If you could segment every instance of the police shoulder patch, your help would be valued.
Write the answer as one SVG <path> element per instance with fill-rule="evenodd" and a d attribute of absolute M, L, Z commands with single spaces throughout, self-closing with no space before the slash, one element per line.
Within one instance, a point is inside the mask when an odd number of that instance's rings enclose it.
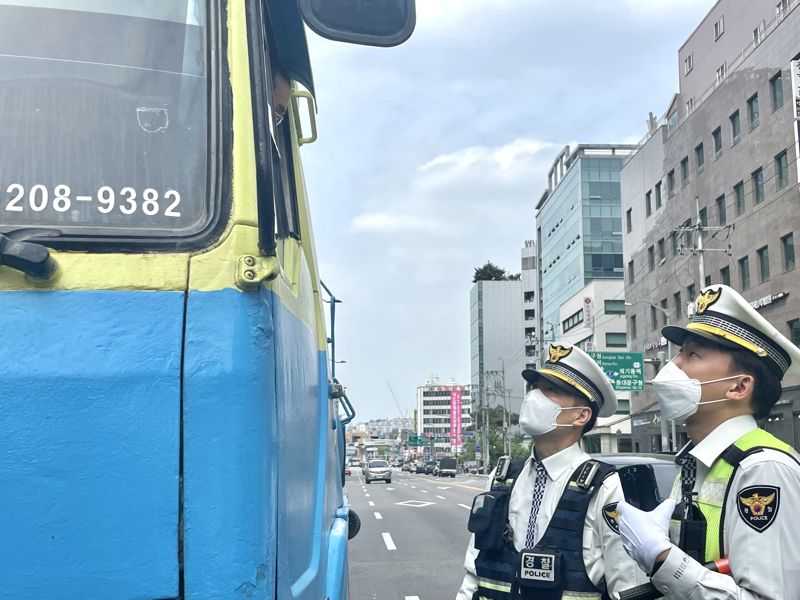
<path fill-rule="evenodd" d="M 780 488 L 775 486 L 765 486 L 749 486 L 739 491 L 737 495 L 737 503 L 738 513 L 747 525 L 759 532 L 766 530 L 773 522 L 777 516 L 780 502 Z"/>
<path fill-rule="evenodd" d="M 618 534 L 620 533 L 618 521 L 617 501 L 613 503 L 610 503 L 604 506 L 602 510 L 604 519 L 606 523 L 612 530 Z"/>

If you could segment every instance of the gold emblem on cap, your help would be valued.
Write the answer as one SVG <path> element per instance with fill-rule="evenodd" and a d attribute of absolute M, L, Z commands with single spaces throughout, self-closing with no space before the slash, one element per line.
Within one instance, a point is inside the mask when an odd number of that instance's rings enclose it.
<path fill-rule="evenodd" d="M 721 288 L 715 292 L 709 289 L 702 293 L 696 300 L 696 314 L 702 314 L 714 303 L 721 297 L 722 290 Z"/>
<path fill-rule="evenodd" d="M 549 362 L 556 363 L 563 358 L 567 356 L 572 352 L 572 347 L 568 348 L 558 345 L 551 345 L 549 349 Z"/>
<path fill-rule="evenodd" d="M 742 504 L 750 508 L 751 511 L 754 516 L 763 516 L 766 509 L 775 499 L 776 493 L 774 492 L 767 496 L 760 496 L 759 494 L 755 493 L 748 497 L 740 497 L 739 499 Z"/>

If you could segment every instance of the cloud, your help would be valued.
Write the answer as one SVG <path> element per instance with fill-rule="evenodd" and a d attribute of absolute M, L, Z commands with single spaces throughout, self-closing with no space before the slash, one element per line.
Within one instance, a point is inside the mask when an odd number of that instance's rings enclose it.
<path fill-rule="evenodd" d="M 413 215 L 392 214 L 386 213 L 364 213 L 356 216 L 352 222 L 352 231 L 357 232 L 382 233 L 430 233 L 436 231 L 443 226 L 434 222 L 417 217 Z"/>

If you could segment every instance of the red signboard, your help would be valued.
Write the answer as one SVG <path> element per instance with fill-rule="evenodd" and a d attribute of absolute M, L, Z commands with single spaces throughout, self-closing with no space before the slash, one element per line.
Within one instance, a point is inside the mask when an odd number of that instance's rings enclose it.
<path fill-rule="evenodd" d="M 459 450 L 462 444 L 462 390 L 457 388 L 452 388 L 450 396 L 450 429 L 451 451 L 456 452 Z"/>

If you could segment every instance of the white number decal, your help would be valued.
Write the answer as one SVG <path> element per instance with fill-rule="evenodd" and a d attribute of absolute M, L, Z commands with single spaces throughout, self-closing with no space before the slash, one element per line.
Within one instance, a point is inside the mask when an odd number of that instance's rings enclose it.
<path fill-rule="evenodd" d="M 121 195 L 125 197 L 127 201 L 126 206 L 120 205 L 120 210 L 123 214 L 127 215 L 131 215 L 135 212 L 137 208 L 136 197 L 136 192 L 133 188 L 129 187 L 125 187 L 120 191 Z"/>
<path fill-rule="evenodd" d="M 174 198 L 174 202 L 167 208 L 164 214 L 166 216 L 172 217 L 179 218 L 181 215 L 180 211 L 175 211 L 181 201 L 181 197 L 178 191 L 173 190 L 169 190 L 164 194 L 166 199 Z"/>
<path fill-rule="evenodd" d="M 115 192 L 110 186 L 102 186 L 97 193 L 97 200 L 100 205 L 97 210 L 103 214 L 108 214 L 114 209 L 115 201 Z"/>
<path fill-rule="evenodd" d="M 47 188 L 42 185 L 38 184 L 31 187 L 29 194 L 29 204 L 32 210 L 36 212 L 44 211 L 47 205 L 49 194 Z M 37 196 L 41 197 L 38 203 L 37 201 Z"/>
<path fill-rule="evenodd" d="M 157 214 L 159 209 L 159 206 L 157 202 L 158 198 L 158 192 L 154 189 L 148 188 L 143 191 L 143 195 L 142 210 L 146 216 L 153 216 Z"/>
<path fill-rule="evenodd" d="M 71 206 L 71 200 L 70 198 L 71 190 L 69 186 L 63 184 L 56 186 L 54 191 L 55 193 L 53 201 L 53 208 L 58 212 L 62 213 L 68 211 Z"/>
<path fill-rule="evenodd" d="M 19 203 L 24 195 L 24 187 L 19 184 L 10 184 L 7 189 L 8 194 L 15 193 L 14 197 L 9 200 L 5 206 L 5 210 L 11 212 L 23 212 L 24 208 Z"/>

